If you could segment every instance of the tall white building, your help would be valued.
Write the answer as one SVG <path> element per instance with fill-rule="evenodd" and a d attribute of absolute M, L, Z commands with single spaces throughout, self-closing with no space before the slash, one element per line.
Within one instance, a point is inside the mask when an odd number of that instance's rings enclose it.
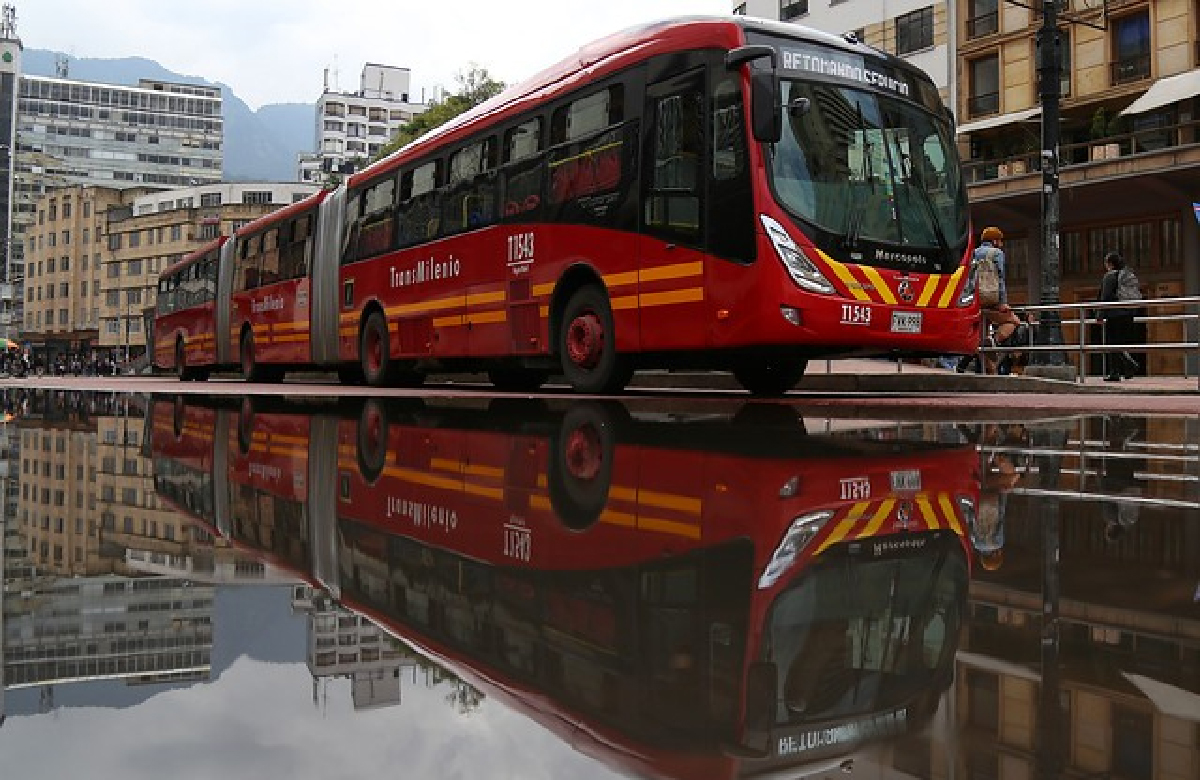
<path fill-rule="evenodd" d="M 322 183 L 335 173 L 348 173 L 360 168 L 380 151 L 398 130 L 428 108 L 424 103 L 411 100 L 411 72 L 405 68 L 368 63 L 363 67 L 358 92 L 342 92 L 330 84 L 330 73 L 326 70 L 324 90 L 316 105 L 314 152 L 298 156 L 298 181 Z"/>
<path fill-rule="evenodd" d="M 861 41 L 877 48 L 900 56 L 928 73 L 949 105 L 954 95 L 954 40 L 953 5 L 944 1 L 914 0 L 733 0 L 732 10 L 739 14 L 791 22 L 838 35 L 854 32 Z"/>

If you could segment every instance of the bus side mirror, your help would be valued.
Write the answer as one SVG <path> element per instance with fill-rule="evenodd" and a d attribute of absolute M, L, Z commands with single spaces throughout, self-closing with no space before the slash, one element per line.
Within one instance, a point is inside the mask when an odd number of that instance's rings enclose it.
<path fill-rule="evenodd" d="M 727 53 L 725 60 L 726 67 L 731 70 L 736 69 L 747 63 L 763 58 L 768 58 L 770 62 L 770 71 L 754 71 L 751 75 L 751 129 L 756 140 L 763 143 L 776 143 L 782 138 L 782 113 L 780 109 L 780 89 L 776 71 L 776 52 L 773 47 L 765 45 L 747 45 L 732 50 Z"/>
<path fill-rule="evenodd" d="M 751 111 L 752 131 L 756 140 L 763 143 L 778 143 L 782 136 L 782 112 L 780 108 L 781 99 L 778 79 L 773 72 L 756 72 L 751 74 Z"/>

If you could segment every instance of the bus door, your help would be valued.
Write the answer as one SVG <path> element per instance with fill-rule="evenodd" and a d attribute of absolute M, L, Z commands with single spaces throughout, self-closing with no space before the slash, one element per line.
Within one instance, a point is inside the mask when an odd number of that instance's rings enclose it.
<path fill-rule="evenodd" d="M 637 296 L 643 348 L 649 350 L 693 348 L 707 345 L 709 328 L 698 329 L 696 324 L 706 322 L 703 210 L 703 185 L 705 173 L 705 69 L 700 67 L 647 85 L 644 124 L 647 141 L 643 166 L 639 279 Z M 697 333 L 704 333 L 702 344 L 697 342 Z"/>

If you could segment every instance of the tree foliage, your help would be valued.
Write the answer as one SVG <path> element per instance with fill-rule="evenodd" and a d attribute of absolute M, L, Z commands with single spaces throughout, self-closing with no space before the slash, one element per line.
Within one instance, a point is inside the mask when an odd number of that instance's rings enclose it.
<path fill-rule="evenodd" d="M 473 64 L 467 71 L 458 73 L 455 78 L 458 85 L 458 91 L 440 101 L 432 103 L 426 111 L 414 117 L 412 121 L 400 127 L 396 134 L 380 151 L 376 159 L 385 157 L 428 132 L 473 107 L 500 93 L 507 85 L 492 78 L 486 69 Z"/>

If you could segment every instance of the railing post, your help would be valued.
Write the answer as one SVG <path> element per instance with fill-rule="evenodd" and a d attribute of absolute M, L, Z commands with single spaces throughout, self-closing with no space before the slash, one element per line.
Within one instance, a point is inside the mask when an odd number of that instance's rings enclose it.
<path fill-rule="evenodd" d="M 1087 308 L 1079 308 L 1077 315 L 1079 338 L 1079 354 L 1077 372 L 1077 383 L 1082 384 L 1086 384 L 1087 368 L 1086 364 L 1087 356 L 1087 340 L 1086 335 L 1088 323 Z"/>

